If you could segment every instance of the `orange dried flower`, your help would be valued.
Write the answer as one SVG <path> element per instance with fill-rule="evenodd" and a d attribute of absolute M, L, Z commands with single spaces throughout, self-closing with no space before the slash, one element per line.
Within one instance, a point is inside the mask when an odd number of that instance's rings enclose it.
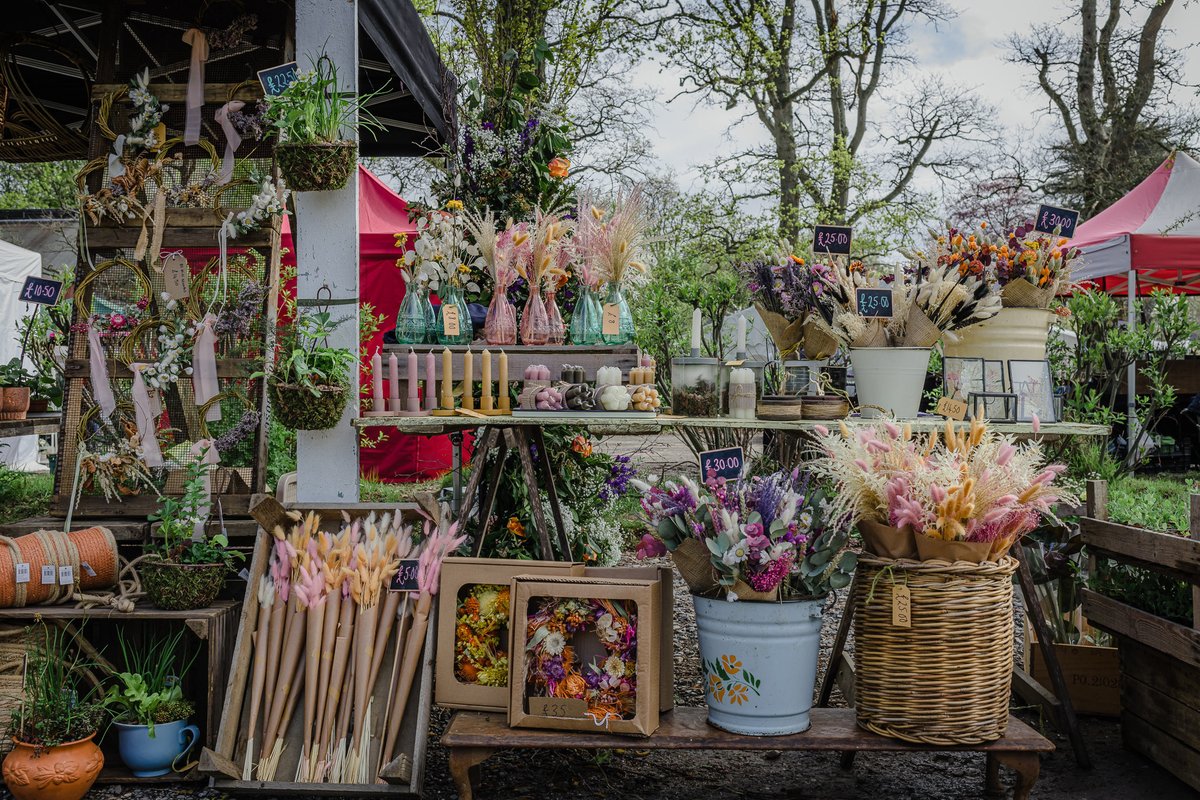
<path fill-rule="evenodd" d="M 525 527 L 515 515 L 509 519 L 506 527 L 508 531 L 518 537 L 524 537 L 526 532 Z"/>
<path fill-rule="evenodd" d="M 564 179 L 568 177 L 571 164 L 570 160 L 562 157 L 557 157 L 548 162 L 548 169 L 551 177 L 559 179 Z"/>

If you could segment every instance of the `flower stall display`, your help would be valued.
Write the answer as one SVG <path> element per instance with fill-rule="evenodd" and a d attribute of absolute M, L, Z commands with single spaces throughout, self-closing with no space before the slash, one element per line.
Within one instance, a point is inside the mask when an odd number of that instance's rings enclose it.
<path fill-rule="evenodd" d="M 472 272 L 486 266 L 478 245 L 469 238 L 461 203 L 451 201 L 454 210 L 428 212 L 416 220 L 417 235 L 412 249 L 406 252 L 402 260 L 419 287 L 427 287 L 438 294 L 440 302 L 432 332 L 438 344 L 468 344 L 474 339 L 474 331 L 463 291 L 479 292 L 479 284 L 472 279 Z M 406 286 L 414 286 L 410 280 Z"/>
<path fill-rule="evenodd" d="M 838 292 L 838 287 L 823 279 L 833 268 L 824 262 L 829 256 L 811 255 L 807 258 L 791 253 L 787 247 L 781 247 L 778 251 L 765 257 L 741 264 L 739 270 L 753 298 L 756 309 L 767 327 L 782 359 L 786 360 L 803 350 L 805 357 L 812 360 L 821 360 L 834 355 L 840 343 L 830 328 L 836 303 L 825 297 L 828 292 Z"/>
<path fill-rule="evenodd" d="M 614 580 L 517 576 L 512 583 L 512 609 L 515 628 L 510 673 L 522 679 L 510 681 L 509 722 L 512 727 L 533 727 L 650 736 L 659 724 L 659 686 L 660 639 L 658 631 L 660 592 L 657 581 Z"/>
<path fill-rule="evenodd" d="M 809 729 L 824 600 L 831 591 L 849 586 L 857 557 L 846 549 L 851 513 L 840 491 L 823 488 L 813 474 L 783 471 L 733 484 L 713 477 L 701 485 L 685 478 L 658 486 L 642 485 L 644 513 L 657 533 L 644 535 L 639 555 L 657 555 L 667 551 L 692 591 L 705 673 L 709 723 L 732 732 L 753 735 L 781 735 Z"/>
<path fill-rule="evenodd" d="M 439 606 L 436 667 L 435 700 L 441 706 L 504 712 L 508 707 L 509 661 L 510 584 L 515 575 L 582 576 L 582 563 L 534 561 L 512 559 L 446 558 L 442 568 L 442 593 L 446 601 Z"/>

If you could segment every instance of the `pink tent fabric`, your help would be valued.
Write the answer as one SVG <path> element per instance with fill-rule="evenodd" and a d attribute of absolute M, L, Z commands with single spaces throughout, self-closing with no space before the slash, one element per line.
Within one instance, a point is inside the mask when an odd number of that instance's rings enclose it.
<path fill-rule="evenodd" d="M 1167 288 L 1179 293 L 1200 294 L 1200 163 L 1186 153 L 1178 152 L 1168 157 L 1153 173 L 1113 205 L 1079 226 L 1071 244 L 1082 249 L 1081 265 L 1073 275 L 1079 281 L 1094 281 L 1111 294 L 1127 293 L 1127 272 L 1137 270 L 1138 294 L 1145 294 L 1156 288 Z"/>

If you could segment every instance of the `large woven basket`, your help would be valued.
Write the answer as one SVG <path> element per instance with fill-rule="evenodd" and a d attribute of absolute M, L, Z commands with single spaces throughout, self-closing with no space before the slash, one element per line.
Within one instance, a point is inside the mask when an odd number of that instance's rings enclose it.
<path fill-rule="evenodd" d="M 997 563 L 891 560 L 860 556 L 853 597 L 855 616 L 855 699 L 858 725 L 870 731 L 911 742 L 945 746 L 982 743 L 1002 738 L 1006 731 L 1013 664 L 1013 623 L 1012 578 L 1018 563 L 1008 556 Z M 893 598 L 896 587 L 907 587 L 910 597 L 910 628 L 893 624 Z"/>

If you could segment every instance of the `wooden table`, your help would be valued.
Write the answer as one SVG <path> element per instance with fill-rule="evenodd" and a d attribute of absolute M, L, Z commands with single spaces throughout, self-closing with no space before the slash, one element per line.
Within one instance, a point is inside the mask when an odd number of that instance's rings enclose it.
<path fill-rule="evenodd" d="M 58 433 L 61 423 L 61 414 L 57 412 L 48 412 L 44 413 L 29 413 L 24 420 L 0 420 L 0 438 L 12 437 L 28 435 L 45 435 Z"/>
<path fill-rule="evenodd" d="M 1054 745 L 1020 720 L 1010 716 L 1006 737 L 998 741 L 976 745 L 949 747 L 918 745 L 885 737 L 857 728 L 853 709 L 813 708 L 811 729 L 805 733 L 779 737 L 747 736 L 725 732 L 707 724 L 704 708 L 678 708 L 662 716 L 659 729 L 649 738 L 623 737 L 600 733 L 508 728 L 504 714 L 457 712 L 440 741 L 449 751 L 449 768 L 461 800 L 472 800 L 478 787 L 481 764 L 498 751 L 508 749 L 603 749 L 630 745 L 640 749 L 842 751 L 844 768 L 851 765 L 847 756 L 859 751 L 888 752 L 983 752 L 986 756 L 985 796 L 1003 797 L 999 774 L 1000 764 L 1015 770 L 1017 777 L 1012 800 L 1027 800 L 1040 772 L 1040 754 L 1054 751 Z"/>

